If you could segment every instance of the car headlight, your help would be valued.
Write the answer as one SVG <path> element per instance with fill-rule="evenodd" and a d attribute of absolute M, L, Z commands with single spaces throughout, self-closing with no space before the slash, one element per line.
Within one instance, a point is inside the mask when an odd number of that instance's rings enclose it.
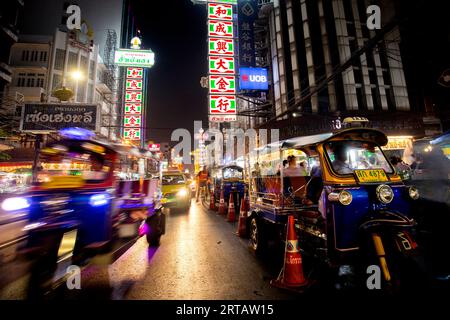
<path fill-rule="evenodd" d="M 391 203 L 394 198 L 394 193 L 391 187 L 387 185 L 381 185 L 377 187 L 376 192 L 378 198 L 380 202 L 384 203 L 382 204 L 387 204 Z"/>
<path fill-rule="evenodd" d="M 416 187 L 412 186 L 411 186 L 408 191 L 409 195 L 413 200 L 417 200 L 419 197 L 420 196 L 419 191 Z"/>
<path fill-rule="evenodd" d="M 4 211 L 14 211 L 26 209 L 30 207 L 30 203 L 28 199 L 23 197 L 14 197 L 12 198 L 8 198 L 3 201 L 1 206 Z"/>
<path fill-rule="evenodd" d="M 186 197 L 188 194 L 186 189 L 182 189 L 177 192 L 177 196 L 182 197 Z"/>
<path fill-rule="evenodd" d="M 89 200 L 89 204 L 93 207 L 96 207 L 103 206 L 109 203 L 110 197 L 109 195 L 105 194 L 94 194 L 96 195 L 92 195 Z"/>

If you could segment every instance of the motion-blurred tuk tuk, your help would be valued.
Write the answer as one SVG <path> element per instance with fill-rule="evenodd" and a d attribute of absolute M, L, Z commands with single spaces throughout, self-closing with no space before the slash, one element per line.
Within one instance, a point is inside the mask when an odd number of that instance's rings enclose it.
<path fill-rule="evenodd" d="M 45 290 L 54 278 L 59 278 L 55 273 L 60 265 L 82 265 L 90 261 L 100 260 L 104 263 L 112 263 L 132 245 L 141 236 L 146 235 L 149 245 L 158 245 L 165 228 L 165 217 L 161 210 L 160 200 L 161 196 L 157 161 L 150 152 L 125 145 L 115 145 L 96 140 L 92 132 L 76 128 L 61 130 L 61 140 L 48 144 L 39 153 L 39 163 L 35 173 L 35 180 L 30 190 L 24 195 L 3 199 L 2 208 L 12 213 L 24 212 L 28 214 L 29 223 L 25 228 L 27 234 L 27 251 L 30 257 L 36 260 L 30 282 L 30 288 L 35 291 Z M 150 175 L 150 168 L 155 172 L 155 176 Z"/>

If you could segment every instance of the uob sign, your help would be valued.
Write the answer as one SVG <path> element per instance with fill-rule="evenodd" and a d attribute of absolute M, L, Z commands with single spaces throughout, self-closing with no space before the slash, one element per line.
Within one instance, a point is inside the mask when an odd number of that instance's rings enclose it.
<path fill-rule="evenodd" d="M 268 73 L 266 68 L 240 68 L 240 90 L 268 90 Z"/>

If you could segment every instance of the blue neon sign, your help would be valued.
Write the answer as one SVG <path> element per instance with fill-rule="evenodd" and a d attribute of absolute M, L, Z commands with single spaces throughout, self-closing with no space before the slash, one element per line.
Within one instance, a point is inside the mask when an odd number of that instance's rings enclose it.
<path fill-rule="evenodd" d="M 268 82 L 268 72 L 266 68 L 253 68 L 242 67 L 240 70 L 240 90 L 268 90 L 269 83 Z"/>

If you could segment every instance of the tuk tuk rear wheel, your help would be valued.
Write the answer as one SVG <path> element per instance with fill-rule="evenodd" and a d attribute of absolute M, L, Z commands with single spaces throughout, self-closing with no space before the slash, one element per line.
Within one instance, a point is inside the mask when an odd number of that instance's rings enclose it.
<path fill-rule="evenodd" d="M 265 252 L 267 248 L 267 240 L 264 229 L 263 223 L 256 217 L 252 217 L 251 221 L 250 222 L 249 233 L 250 241 L 250 247 L 254 253 L 258 256 Z"/>

